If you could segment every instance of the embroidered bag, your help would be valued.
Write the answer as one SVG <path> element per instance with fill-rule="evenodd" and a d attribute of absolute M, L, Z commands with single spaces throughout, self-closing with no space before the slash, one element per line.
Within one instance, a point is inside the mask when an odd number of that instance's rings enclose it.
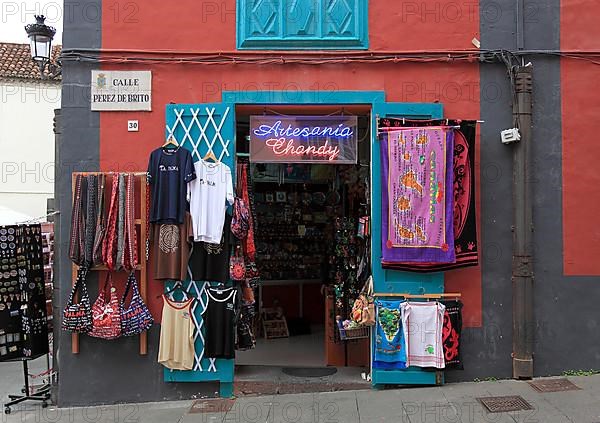
<path fill-rule="evenodd" d="M 117 339 L 121 334 L 121 316 L 120 303 L 115 289 L 112 283 L 112 277 L 109 271 L 104 285 L 92 307 L 92 319 L 93 325 L 92 330 L 87 334 L 90 336 L 105 339 Z M 109 292 L 109 297 L 107 301 L 106 295 L 107 287 Z"/>
<path fill-rule="evenodd" d="M 88 333 L 92 327 L 92 319 L 90 299 L 87 290 L 85 281 L 87 274 L 87 269 L 84 267 L 79 268 L 76 281 L 72 289 L 67 305 L 63 311 L 62 328 L 64 330 L 81 333 Z M 80 297 L 76 305 L 73 301 L 74 297 L 79 290 Z"/>
<path fill-rule="evenodd" d="M 246 272 L 245 276 L 246 280 L 251 288 L 257 288 L 260 282 L 260 274 L 257 266 L 255 262 L 247 257 L 245 257 Z"/>
<path fill-rule="evenodd" d="M 375 324 L 375 316 L 373 290 L 373 280 L 371 275 L 365 284 L 358 297 L 355 301 L 352 309 L 351 316 L 352 320 L 361 325 L 366 326 L 371 326 Z"/>
<path fill-rule="evenodd" d="M 153 318 L 148 308 L 144 302 L 139 292 L 138 285 L 135 276 L 135 272 L 132 271 L 129 275 L 123 297 L 122 296 L 120 311 L 121 309 L 121 322 L 122 336 L 133 336 L 149 329 L 153 323 Z M 131 288 L 132 293 L 131 300 L 128 306 L 125 306 L 125 302 L 130 289 Z"/>
<path fill-rule="evenodd" d="M 245 281 L 246 271 L 246 267 L 245 267 L 243 255 L 239 246 L 237 246 L 234 254 L 230 258 L 230 278 L 234 281 L 241 282 Z"/>
<path fill-rule="evenodd" d="M 231 223 L 231 230 L 234 235 L 240 240 L 244 239 L 248 235 L 249 223 L 249 210 L 247 205 L 245 201 L 240 197 L 236 197 L 234 202 L 232 218 Z"/>

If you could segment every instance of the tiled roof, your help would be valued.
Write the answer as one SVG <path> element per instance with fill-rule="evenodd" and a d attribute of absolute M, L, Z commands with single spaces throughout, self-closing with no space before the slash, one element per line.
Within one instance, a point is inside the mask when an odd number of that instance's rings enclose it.
<path fill-rule="evenodd" d="M 0 78 L 18 79 L 25 80 L 42 80 L 38 66 L 31 58 L 29 44 L 5 43 L 0 42 Z M 56 64 L 61 52 L 61 45 L 52 46 L 52 62 Z M 47 67 L 45 71 L 47 74 Z M 59 77 L 55 79 L 60 79 L 60 75 Z"/>

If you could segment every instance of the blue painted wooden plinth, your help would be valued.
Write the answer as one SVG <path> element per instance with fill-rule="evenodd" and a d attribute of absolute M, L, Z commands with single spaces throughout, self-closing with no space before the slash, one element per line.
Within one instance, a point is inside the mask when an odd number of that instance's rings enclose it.
<path fill-rule="evenodd" d="M 413 367 L 402 370 L 372 370 L 372 383 L 374 388 L 379 389 L 386 385 L 438 385 L 443 383 L 443 372 L 435 371 L 423 371 L 422 369 Z"/>

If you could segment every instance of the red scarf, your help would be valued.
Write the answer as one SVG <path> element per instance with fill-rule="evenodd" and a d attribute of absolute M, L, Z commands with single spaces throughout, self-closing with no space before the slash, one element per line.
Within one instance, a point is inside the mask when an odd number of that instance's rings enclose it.
<path fill-rule="evenodd" d="M 246 204 L 250 207 L 250 201 L 248 191 L 248 164 L 243 163 L 238 165 L 239 170 L 238 175 L 237 193 L 239 197 L 243 199 Z M 255 261 L 256 248 L 254 241 L 254 225 L 252 213 L 250 213 L 249 220 L 249 227 L 247 237 L 242 242 L 244 253 L 251 261 Z"/>

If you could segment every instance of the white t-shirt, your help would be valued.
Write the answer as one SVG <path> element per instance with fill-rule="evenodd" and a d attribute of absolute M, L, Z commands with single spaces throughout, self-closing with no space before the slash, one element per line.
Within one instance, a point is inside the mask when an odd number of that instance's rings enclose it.
<path fill-rule="evenodd" d="M 201 241 L 219 244 L 221 241 L 227 203 L 233 204 L 234 200 L 231 169 L 226 165 L 220 162 L 215 163 L 199 160 L 194 165 L 197 178 L 188 184 L 188 197 L 190 204 L 190 213 L 192 218 L 194 241 Z"/>

